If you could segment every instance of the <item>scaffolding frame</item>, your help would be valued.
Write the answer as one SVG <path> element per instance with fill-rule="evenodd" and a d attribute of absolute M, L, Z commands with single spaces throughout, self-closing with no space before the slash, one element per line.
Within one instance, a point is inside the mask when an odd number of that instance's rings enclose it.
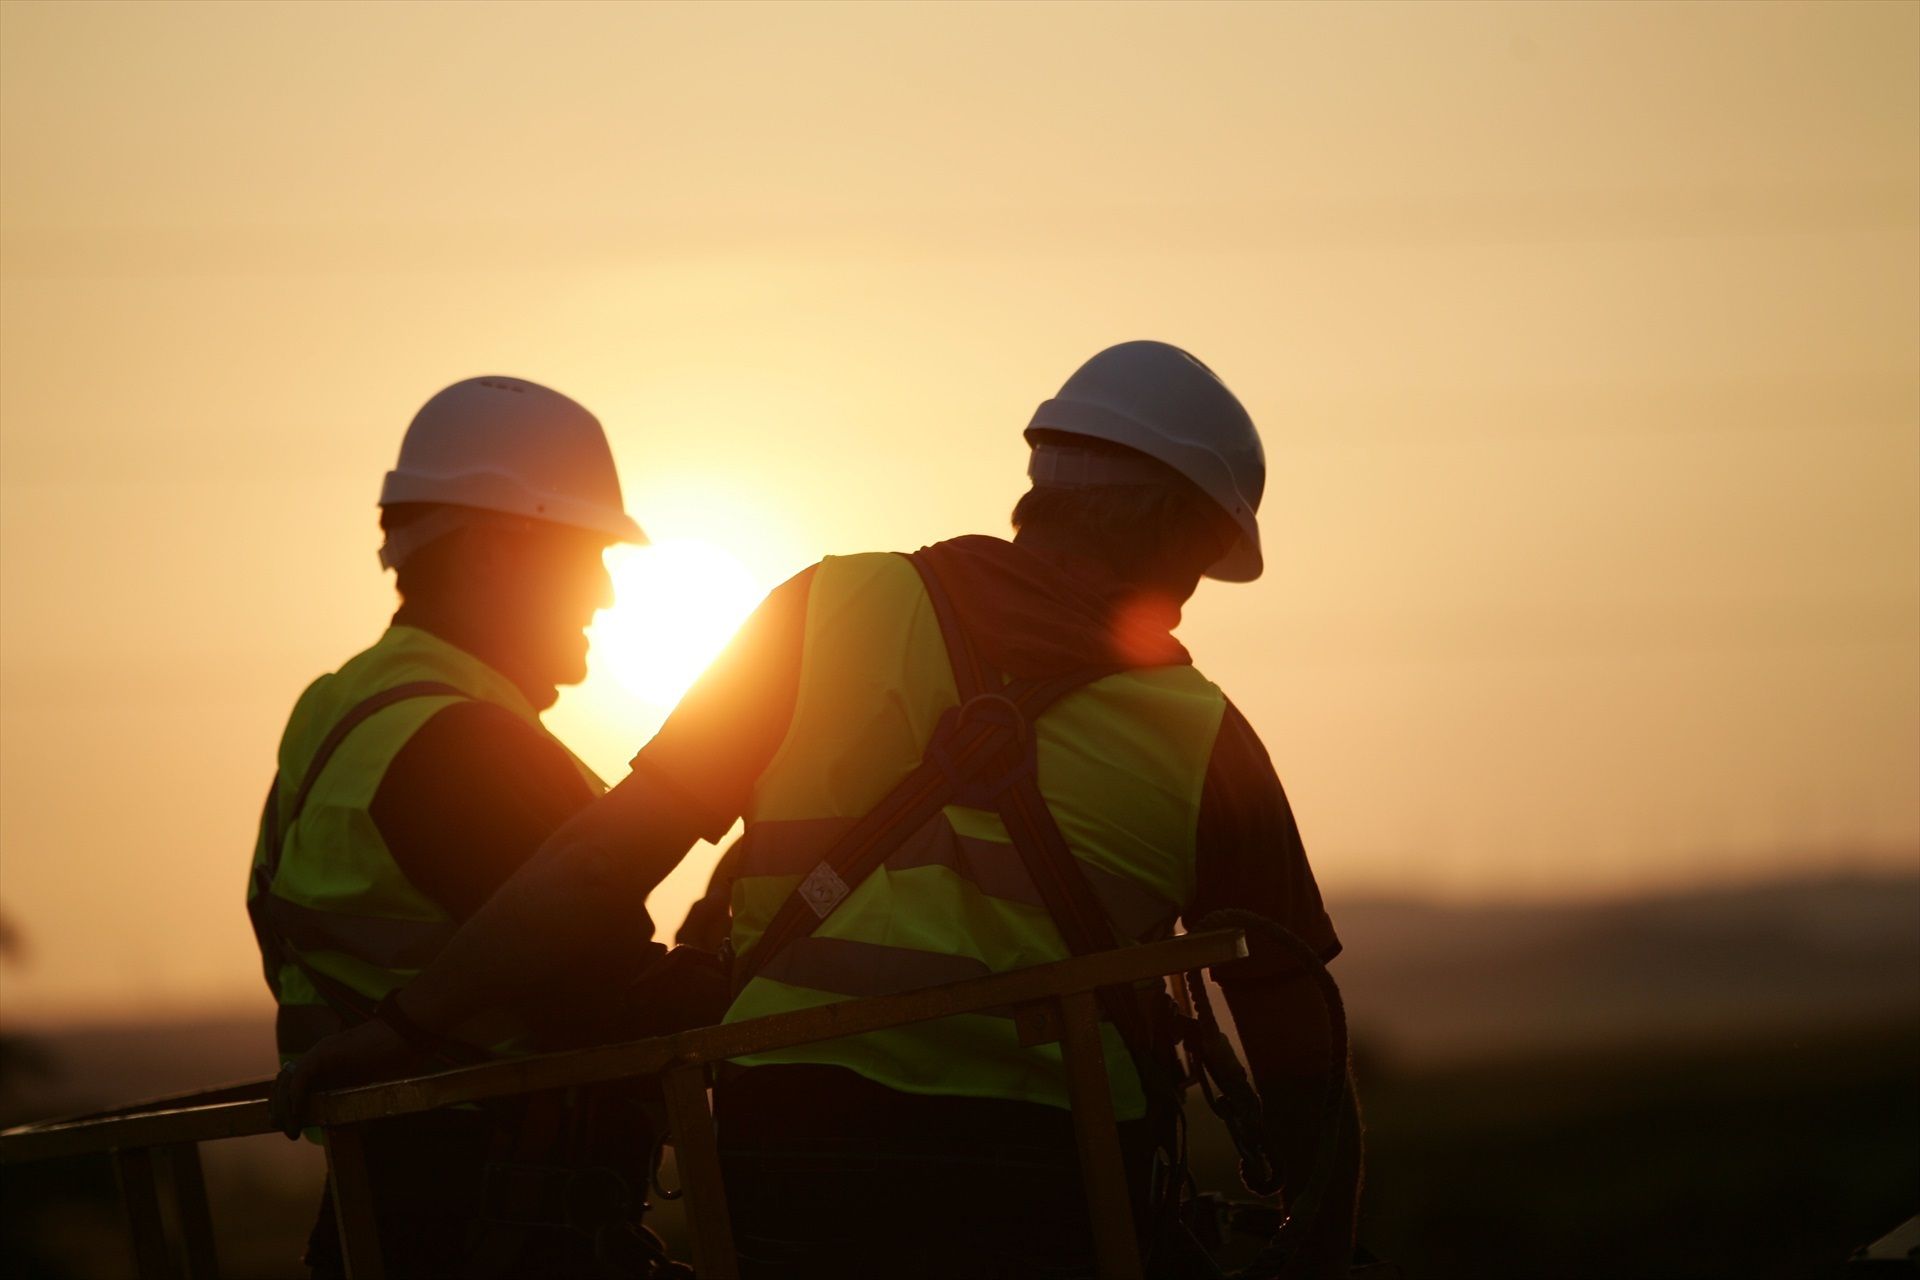
<path fill-rule="evenodd" d="M 708 1095 L 707 1069 L 725 1060 L 968 1013 L 1012 1013 L 1022 1045 L 1060 1042 L 1100 1280 L 1142 1280 L 1142 1261 L 1124 1171 L 1095 992 L 1230 962 L 1247 954 L 1242 931 L 1225 928 L 917 990 L 853 1000 L 613 1045 L 518 1058 L 319 1094 L 305 1117 L 323 1132 L 346 1269 L 352 1280 L 385 1280 L 365 1155 L 364 1124 L 473 1101 L 649 1076 L 661 1081 L 697 1274 L 701 1280 L 737 1280 L 738 1270 Z M 0 1166 L 92 1154 L 111 1155 L 124 1204 L 137 1274 L 144 1280 L 212 1280 L 219 1275 L 211 1211 L 202 1174 L 199 1143 L 277 1132 L 268 1118 L 270 1079 L 11 1128 L 0 1135 Z"/>

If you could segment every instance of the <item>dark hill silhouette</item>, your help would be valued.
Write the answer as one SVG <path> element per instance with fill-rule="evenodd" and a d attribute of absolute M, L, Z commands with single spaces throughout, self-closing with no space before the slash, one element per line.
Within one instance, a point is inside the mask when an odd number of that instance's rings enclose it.
<path fill-rule="evenodd" d="M 1347 950 L 1335 964 L 1356 1030 L 1388 1054 L 1423 1060 L 1493 1057 L 1520 1051 L 1708 1038 L 1888 1020 L 1920 1025 L 1920 878 L 1855 876 L 1785 881 L 1590 904 L 1458 905 L 1378 900 L 1341 904 L 1336 920 Z"/>

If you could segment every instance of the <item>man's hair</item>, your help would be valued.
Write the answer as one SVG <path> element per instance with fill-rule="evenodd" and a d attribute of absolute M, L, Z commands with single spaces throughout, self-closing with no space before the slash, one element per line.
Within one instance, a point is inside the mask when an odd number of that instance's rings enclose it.
<path fill-rule="evenodd" d="M 1019 500 L 1012 511 L 1013 528 L 1073 532 L 1102 546 L 1116 567 L 1129 571 L 1170 556 L 1205 568 L 1229 550 L 1236 532 L 1227 516 L 1195 486 L 1169 468 L 1161 467 L 1165 477 L 1160 484 L 1124 484 L 1069 487 L 1034 485 Z M 1079 449 L 1144 459 L 1146 455 L 1107 442 L 1046 433 L 1047 439 Z"/>

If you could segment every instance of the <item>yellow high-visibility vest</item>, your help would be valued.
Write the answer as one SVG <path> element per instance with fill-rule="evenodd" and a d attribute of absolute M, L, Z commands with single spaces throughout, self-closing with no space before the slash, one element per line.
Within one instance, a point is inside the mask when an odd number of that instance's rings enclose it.
<path fill-rule="evenodd" d="M 788 734 L 752 790 L 732 893 L 734 951 L 746 956 L 790 893 L 849 828 L 918 765 L 940 715 L 959 701 L 946 645 L 917 570 L 904 556 L 873 554 L 823 560 L 810 583 L 798 697 Z M 1188 664 L 1133 669 L 1088 683 L 1058 700 L 1035 723 L 1040 791 L 1120 939 L 1137 942 L 1164 936 L 1195 893 L 1195 832 L 1206 770 L 1225 707 L 1224 694 Z M 1070 954 L 997 813 L 950 804 L 845 898 L 810 936 L 795 938 L 742 988 L 726 1015 L 726 1022 L 1059 961 Z M 1021 1046 L 1010 1016 L 974 1014 L 741 1058 L 744 1064 L 805 1063 L 842 1066 L 884 1086 L 911 1093 L 1019 1100 L 1068 1107 L 1060 1045 Z M 1101 1024 L 1118 1115 L 1134 1119 L 1146 1111 L 1139 1078 L 1113 1025 Z"/>
<path fill-rule="evenodd" d="M 349 731 L 324 765 L 298 814 L 286 829 L 274 868 L 266 818 L 257 839 L 248 896 L 251 909 L 263 906 L 279 946 L 264 948 L 268 982 L 280 1006 L 277 1036 L 281 1058 L 288 1061 L 346 1021 L 316 985 L 335 986 L 372 1005 L 417 974 L 438 954 L 457 926 L 443 909 L 406 879 L 385 843 L 369 809 L 390 764 L 414 733 L 441 709 L 464 698 L 498 705 L 545 734 L 537 713 L 511 681 L 460 648 L 416 627 L 393 626 L 375 645 L 308 687 L 295 706 L 279 747 L 275 807 L 286 814 L 318 750 L 341 719 L 374 696 L 420 682 L 448 686 L 449 692 L 403 698 L 379 709 Z M 605 784 L 576 759 L 574 764 L 597 796 Z M 271 904 L 254 902 L 260 892 L 271 894 Z"/>

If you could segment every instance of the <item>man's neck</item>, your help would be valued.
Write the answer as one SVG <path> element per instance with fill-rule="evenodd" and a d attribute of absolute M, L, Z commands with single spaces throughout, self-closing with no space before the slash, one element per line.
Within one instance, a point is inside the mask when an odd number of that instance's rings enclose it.
<path fill-rule="evenodd" d="M 536 709 L 552 701 L 552 689 L 523 675 L 524 666 L 515 658 L 512 645 L 496 630 L 447 607 L 434 607 L 421 602 L 403 600 L 392 620 L 393 625 L 410 627 L 424 631 L 474 657 L 512 682 Z"/>
<path fill-rule="evenodd" d="M 1013 540 L 1014 545 L 1043 555 L 1071 557 L 1093 561 L 1115 577 L 1125 580 L 1132 576 L 1112 559 L 1109 548 L 1076 530 L 1046 529 L 1029 525 L 1016 530 Z"/>
<path fill-rule="evenodd" d="M 1101 540 L 1074 529 L 1038 528 L 1028 525 L 1017 530 L 1013 540 L 1015 545 L 1043 555 L 1062 556 L 1091 561 L 1134 590 L 1168 599 L 1177 606 L 1190 599 L 1198 581 L 1171 581 L 1140 571 L 1139 566 L 1116 563 L 1110 549 Z"/>

